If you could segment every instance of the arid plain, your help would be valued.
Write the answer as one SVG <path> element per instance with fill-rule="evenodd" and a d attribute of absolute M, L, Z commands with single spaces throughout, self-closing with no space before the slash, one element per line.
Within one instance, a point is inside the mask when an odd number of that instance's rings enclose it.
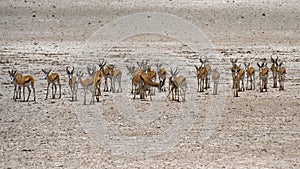
<path fill-rule="evenodd" d="M 190 1 L 177 0 L 119 1 L 115 2 L 107 1 L 42 1 L 27 0 L 23 1 L 0 1 L 0 31 L 1 35 L 0 62 L 0 168 L 299 168 L 300 154 L 300 28 L 300 5 L 296 0 L 252 1 L 241 0 L 233 1 L 217 0 L 212 2 L 208 0 Z M 199 65 L 199 53 L 194 51 L 186 44 L 177 39 L 155 33 L 134 35 L 120 39 L 119 43 L 112 45 L 109 51 L 100 54 L 92 52 L 88 55 L 82 55 L 89 50 L 88 42 L 98 30 L 123 17 L 146 12 L 167 13 L 182 19 L 198 28 L 214 46 L 219 55 L 207 58 L 213 69 L 219 67 L 221 78 L 218 96 L 213 96 L 211 88 L 201 94 L 196 91 L 197 83 L 194 64 Z M 187 100 L 183 103 L 165 100 L 166 93 L 156 91 L 152 101 L 136 99 L 130 93 L 130 79 L 125 65 L 133 65 L 144 59 L 148 59 L 150 63 L 162 63 L 168 72 L 171 67 L 177 67 L 188 80 Z M 98 63 L 99 59 L 105 57 L 108 63 L 114 64 L 123 72 L 121 93 L 103 92 L 100 101 L 92 105 L 83 105 L 83 89 L 79 84 L 78 101 L 71 102 L 71 94 L 65 67 L 74 66 L 76 71 L 80 69 L 87 75 L 86 66 Z M 239 97 L 234 99 L 231 86 L 230 58 L 237 58 L 240 65 L 247 61 L 258 71 L 257 63 L 266 57 L 269 68 L 271 55 L 280 57 L 287 71 L 284 92 L 272 87 L 273 81 L 271 71 L 268 80 L 268 91 L 261 93 L 257 90 L 248 90 L 239 93 Z M 27 102 L 13 101 L 13 89 L 8 72 L 12 67 L 23 73 L 34 76 L 37 100 Z M 83 117 L 86 113 L 92 117 L 89 111 L 94 111 L 106 121 L 106 127 L 115 133 L 110 142 L 95 138 L 100 135 L 93 132 Z M 47 84 L 41 69 L 52 69 L 60 74 L 62 86 L 62 99 L 45 99 Z M 151 138 L 166 139 L 163 145 L 151 143 L 143 153 L 143 149 L 135 150 L 138 143 Z M 209 114 L 217 106 L 220 112 L 214 116 Z M 210 117 L 213 122 L 208 123 L 212 130 L 207 129 L 206 120 Z M 131 139 L 131 143 L 123 144 L 122 138 Z M 128 147 L 128 154 L 124 153 L 122 147 Z M 198 111 L 184 112 L 196 107 Z M 210 133 L 208 138 L 203 137 L 203 133 Z M 260 80 L 256 72 L 256 83 Z M 139 111 L 131 111 L 130 106 Z M 185 125 L 181 130 L 177 125 Z M 97 39 L 103 44 L 105 40 Z M 131 26 L 142 27 L 142 24 Z M 86 98 L 90 101 L 90 93 Z M 108 33 L 107 37 L 114 36 Z"/>

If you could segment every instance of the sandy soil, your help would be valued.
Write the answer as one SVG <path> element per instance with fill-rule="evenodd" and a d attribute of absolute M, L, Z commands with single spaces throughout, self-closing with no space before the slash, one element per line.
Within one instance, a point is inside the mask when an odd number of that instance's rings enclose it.
<path fill-rule="evenodd" d="M 0 6 L 0 30 L 1 35 L 0 62 L 1 71 L 0 86 L 0 168 L 299 168 L 300 154 L 300 92 L 300 46 L 300 6 L 296 0 L 252 1 L 248 2 L 243 0 L 231 1 L 221 0 L 212 2 L 207 0 L 191 1 L 174 0 L 170 1 L 120 1 L 116 2 L 104 1 L 63 1 L 1 1 Z M 180 17 L 198 27 L 214 45 L 219 53 L 218 57 L 208 59 L 213 68 L 219 67 L 222 75 L 218 96 L 212 96 L 212 88 L 202 93 L 196 93 L 197 83 L 194 72 L 194 64 L 199 64 L 198 57 L 189 47 L 175 39 L 154 34 L 145 34 L 125 38 L 105 54 L 109 63 L 114 63 L 123 73 L 122 85 L 123 93 L 104 92 L 99 103 L 83 106 L 83 89 L 79 86 L 78 101 L 72 102 L 65 69 L 67 65 L 75 66 L 76 70 L 82 69 L 86 74 L 86 65 L 96 63 L 100 58 L 93 52 L 89 57 L 83 56 L 80 52 L 86 42 L 98 29 L 123 16 L 143 12 L 165 12 Z M 130 80 L 125 67 L 143 59 L 149 59 L 151 63 L 162 62 L 168 71 L 170 67 L 178 67 L 181 73 L 187 77 L 188 83 L 187 101 L 183 103 L 165 101 L 165 93 L 157 92 L 152 101 L 133 100 L 130 91 Z M 234 98 L 231 91 L 230 58 L 238 58 L 240 64 L 247 60 L 257 69 L 256 63 L 267 57 L 269 65 L 271 54 L 277 54 L 287 68 L 285 91 L 272 88 L 272 76 L 269 72 L 269 92 L 260 93 L 256 90 L 240 92 L 238 98 Z M 13 88 L 7 70 L 15 68 L 21 72 L 35 76 L 37 102 L 28 102 L 12 101 Z M 119 152 L 111 146 L 129 147 L 128 152 L 143 152 L 143 149 L 135 151 L 137 141 L 124 144 L 115 140 L 125 138 L 145 139 L 160 136 L 168 142 L 163 149 L 157 144 L 152 153 L 136 156 Z M 62 99 L 52 99 L 44 100 L 46 92 L 46 81 L 41 71 L 42 68 L 50 68 L 61 75 L 62 87 Z M 95 127 L 105 127 L 117 132 L 108 143 L 88 125 L 93 123 L 94 116 L 100 116 L 107 122 Z M 209 113 L 216 98 L 220 102 L 221 112 L 213 118 L 219 120 L 211 123 L 212 128 L 211 135 L 208 140 L 203 139 L 201 134 L 207 130 L 205 126 Z M 117 106 L 124 102 L 133 106 L 138 112 L 127 111 L 128 107 Z M 198 111 L 188 112 L 190 106 L 196 106 Z M 170 132 L 169 138 L 162 136 L 165 130 Z M 88 114 L 91 121 L 81 118 Z M 181 129 L 175 126 L 180 124 L 187 125 Z M 155 109 L 149 115 L 146 109 Z M 158 149 L 160 153 L 153 153 Z"/>

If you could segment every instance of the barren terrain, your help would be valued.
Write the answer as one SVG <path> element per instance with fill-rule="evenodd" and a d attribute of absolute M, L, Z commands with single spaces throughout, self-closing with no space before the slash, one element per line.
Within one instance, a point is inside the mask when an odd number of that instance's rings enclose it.
<path fill-rule="evenodd" d="M 0 168 L 300 168 L 300 73 L 300 5 L 296 0 L 252 1 L 241 0 L 233 1 L 220 0 L 212 1 L 207 0 L 191 1 L 175 0 L 119 1 L 115 2 L 107 1 L 43 1 L 27 0 L 23 1 L 0 1 L 0 70 Z M 212 88 L 202 93 L 196 93 L 197 83 L 194 64 L 200 65 L 199 54 L 186 44 L 178 39 L 153 33 L 128 36 L 113 44 L 107 41 L 112 34 L 106 34 L 108 38 L 98 41 L 111 47 L 108 51 L 100 53 L 94 52 L 89 53 L 89 39 L 95 36 L 96 31 L 122 17 L 144 12 L 153 12 L 166 13 L 177 16 L 197 27 L 213 45 L 218 55 L 209 57 L 209 62 L 214 70 L 217 66 L 221 73 L 221 78 L 218 95 L 212 95 Z M 136 99 L 130 94 L 131 84 L 126 65 L 132 65 L 146 58 L 152 64 L 160 62 L 167 69 L 178 67 L 180 73 L 186 76 L 188 81 L 187 100 L 182 103 L 166 100 L 167 92 L 156 92 L 152 101 Z M 79 84 L 78 101 L 71 102 L 71 94 L 65 69 L 68 65 L 84 72 L 84 77 L 87 77 L 86 66 L 97 63 L 103 57 L 123 72 L 121 93 L 103 92 L 100 101 L 92 105 L 83 105 L 83 90 Z M 230 58 L 239 58 L 238 64 L 249 62 L 258 71 L 257 63 L 266 57 L 269 68 L 271 55 L 277 55 L 287 69 L 285 90 L 280 92 L 278 88 L 273 88 L 272 72 L 269 72 L 268 91 L 261 93 L 257 90 L 248 90 L 239 93 L 239 97 L 234 99 L 231 86 Z M 13 89 L 8 72 L 11 68 L 34 76 L 37 102 L 13 101 Z M 51 69 L 61 75 L 62 87 L 62 98 L 45 100 L 46 90 L 46 80 L 41 68 Z M 89 104 L 91 94 L 87 94 L 87 101 Z M 259 80 L 256 72 L 256 88 Z M 133 25 L 138 28 L 144 25 Z"/>

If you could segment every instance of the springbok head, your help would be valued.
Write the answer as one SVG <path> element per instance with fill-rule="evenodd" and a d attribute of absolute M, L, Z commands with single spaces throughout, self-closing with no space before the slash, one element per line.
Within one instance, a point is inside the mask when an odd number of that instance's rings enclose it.
<path fill-rule="evenodd" d="M 205 65 L 208 61 L 207 57 L 204 59 L 203 60 L 201 56 L 199 59 L 199 60 L 201 64 L 201 66 L 200 67 L 206 66 Z"/>
<path fill-rule="evenodd" d="M 82 71 L 80 70 L 78 70 L 76 74 L 76 76 L 79 78 L 77 79 L 81 79 L 83 75 Z"/>
<path fill-rule="evenodd" d="M 160 68 L 161 70 L 162 63 L 156 63 L 155 66 L 157 67 L 157 71 L 159 71 Z"/>
<path fill-rule="evenodd" d="M 15 70 L 11 69 L 13 70 L 8 70 L 8 72 L 10 76 L 11 83 L 13 83 L 14 80 L 17 72 L 17 70 Z"/>
<path fill-rule="evenodd" d="M 149 60 L 143 60 L 140 62 L 136 61 L 138 62 L 136 62 L 140 70 L 141 69 L 145 71 L 147 70 L 147 68 Z"/>
<path fill-rule="evenodd" d="M 173 79 L 176 78 L 176 77 L 178 74 L 179 73 L 178 68 L 174 68 L 176 69 L 174 70 L 171 68 L 170 72 Z"/>
<path fill-rule="evenodd" d="M 97 68 L 95 67 L 97 66 L 87 66 L 87 71 L 89 75 L 90 76 L 94 76 L 95 73 Z"/>
<path fill-rule="evenodd" d="M 235 59 L 231 58 L 230 61 L 231 62 L 233 67 L 235 67 L 238 60 L 239 59 Z"/>
<path fill-rule="evenodd" d="M 274 59 L 271 55 L 271 59 L 272 65 L 273 63 L 275 67 L 276 66 L 278 65 L 278 55 L 276 55 L 276 59 Z"/>
<path fill-rule="evenodd" d="M 72 79 L 72 77 L 74 73 L 74 68 L 73 66 L 71 71 L 69 66 L 67 66 L 66 69 L 66 71 L 68 75 L 69 79 Z"/>
<path fill-rule="evenodd" d="M 50 73 L 52 70 L 53 69 L 48 70 L 46 69 L 42 69 L 42 71 L 45 75 L 45 79 L 47 79 L 50 74 Z"/>
<path fill-rule="evenodd" d="M 250 63 L 245 62 L 244 64 L 245 68 L 246 73 L 248 71 L 250 67 Z"/>
<path fill-rule="evenodd" d="M 131 75 L 131 77 L 134 73 L 135 69 L 136 69 L 134 65 L 130 66 L 126 65 L 126 67 L 128 71 L 127 75 Z"/>
<path fill-rule="evenodd" d="M 257 62 L 257 66 L 259 67 L 259 72 L 261 72 L 261 70 L 266 67 L 267 67 L 267 64 L 264 60 L 261 64 Z"/>
<path fill-rule="evenodd" d="M 103 59 L 102 58 L 99 62 L 98 67 L 99 65 L 99 70 L 101 71 L 104 67 L 106 65 L 106 61 Z"/>

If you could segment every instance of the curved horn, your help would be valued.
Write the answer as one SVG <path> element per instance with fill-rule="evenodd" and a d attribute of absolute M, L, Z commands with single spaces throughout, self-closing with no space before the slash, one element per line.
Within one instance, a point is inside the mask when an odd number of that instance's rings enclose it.
<path fill-rule="evenodd" d="M 203 61 L 201 57 L 199 58 L 201 59 L 199 59 L 202 64 L 203 62 Z"/>
<path fill-rule="evenodd" d="M 257 65 L 260 69 L 262 67 L 260 65 L 257 61 Z"/>
<path fill-rule="evenodd" d="M 272 63 L 274 60 L 272 56 L 274 55 L 271 55 L 271 59 Z"/>
<path fill-rule="evenodd" d="M 176 75 L 179 73 L 178 70 L 177 66 L 174 73 Z"/>
<path fill-rule="evenodd" d="M 148 65 L 149 60 L 148 59 L 145 61 L 145 65 Z"/>
<path fill-rule="evenodd" d="M 141 62 L 137 62 L 139 61 L 136 62 L 139 67 L 141 68 Z"/>
<path fill-rule="evenodd" d="M 91 70 L 91 68 L 89 67 L 87 67 L 87 71 L 90 76 L 92 75 Z"/>
<path fill-rule="evenodd" d="M 171 75 L 173 76 L 174 75 L 172 67 L 171 66 L 170 71 Z"/>
<path fill-rule="evenodd" d="M 70 74 L 69 67 L 68 65 L 66 68 L 67 73 Z"/>
<path fill-rule="evenodd" d="M 196 65 L 194 65 L 197 71 L 199 71 L 199 67 Z"/>
<path fill-rule="evenodd" d="M 99 63 L 99 67 L 101 64 L 101 66 L 106 64 L 105 60 L 104 59 L 100 59 Z"/>

